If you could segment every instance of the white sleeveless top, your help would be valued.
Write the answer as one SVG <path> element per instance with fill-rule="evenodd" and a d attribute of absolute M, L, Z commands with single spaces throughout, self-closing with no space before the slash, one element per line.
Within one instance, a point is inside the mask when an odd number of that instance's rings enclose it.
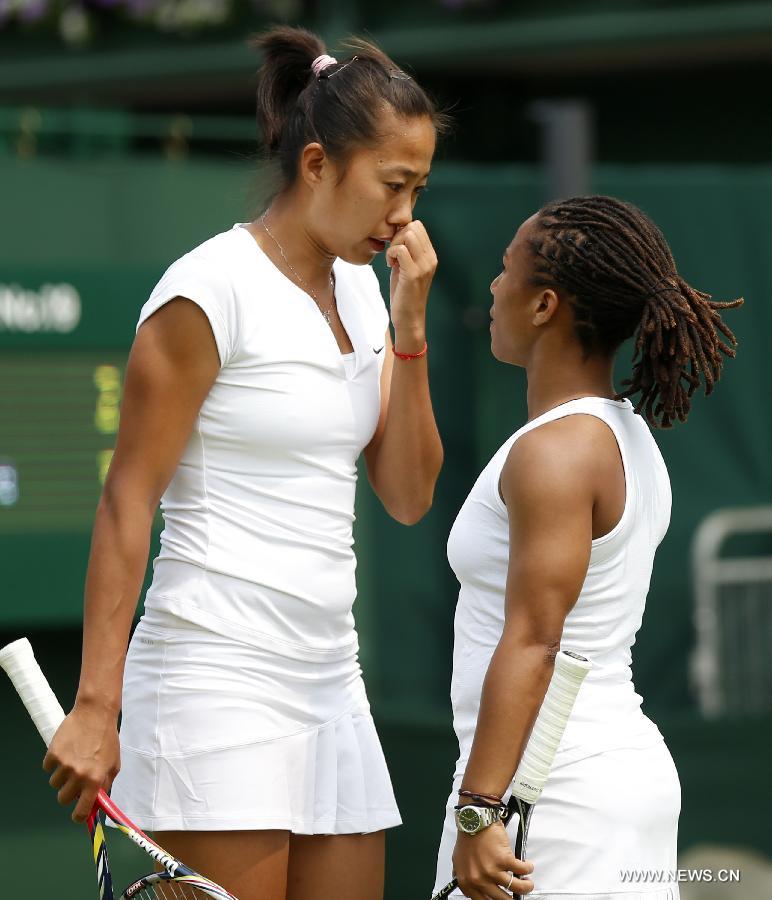
<path fill-rule="evenodd" d="M 146 598 L 145 609 L 169 612 L 222 633 L 263 646 L 272 643 L 300 651 L 348 654 L 356 644 L 352 608 L 356 593 L 352 529 L 358 457 L 374 435 L 380 411 L 380 383 L 388 316 L 373 269 L 335 260 L 337 310 L 355 348 L 352 357 L 343 354 L 313 299 L 286 277 L 269 260 L 246 229 L 238 224 L 187 253 L 167 270 L 141 311 L 138 327 L 162 305 L 178 295 L 199 304 L 211 324 L 222 368 L 203 404 L 177 469 L 161 501 L 164 525 L 153 581 Z"/>
<path fill-rule="evenodd" d="M 456 775 L 464 771 L 471 749 L 485 674 L 504 627 L 505 591 L 509 552 L 508 514 L 499 492 L 499 477 L 512 445 L 522 435 L 547 422 L 575 414 L 590 414 L 603 420 L 613 431 L 620 450 L 626 481 L 626 497 L 623 515 L 611 532 L 593 541 L 588 571 L 577 602 L 566 618 L 561 641 L 562 649 L 575 651 L 591 659 L 593 666 L 582 687 L 559 750 L 557 763 L 582 758 L 611 748 L 648 746 L 662 739 L 655 725 L 640 712 L 641 698 L 634 690 L 631 672 L 631 648 L 642 619 L 655 551 L 668 529 L 671 505 L 670 483 L 664 462 L 646 423 L 629 402 L 592 397 L 566 402 L 529 422 L 506 441 L 480 475 L 458 515 L 448 541 L 448 559 L 461 585 L 455 618 L 455 639 L 451 697 L 460 753 Z"/>

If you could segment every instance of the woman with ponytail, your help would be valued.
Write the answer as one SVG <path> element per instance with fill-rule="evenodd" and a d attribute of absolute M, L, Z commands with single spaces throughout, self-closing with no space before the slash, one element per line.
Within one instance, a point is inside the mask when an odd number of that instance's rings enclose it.
<path fill-rule="evenodd" d="M 426 305 L 437 260 L 426 230 L 412 211 L 426 183 L 442 118 L 420 86 L 375 46 L 358 40 L 341 61 L 329 55 L 318 37 L 300 29 L 278 28 L 255 40 L 263 58 L 257 95 L 259 124 L 279 181 L 272 203 L 256 219 L 215 235 L 171 265 L 142 309 L 127 371 L 117 446 L 96 516 L 86 587 L 83 662 L 75 705 L 52 742 L 45 764 L 62 804 L 78 799 L 72 817 L 83 822 L 99 787 L 107 787 L 128 815 L 172 852 L 243 900 L 380 900 L 383 892 L 384 830 L 401 822 L 361 676 L 352 607 L 356 592 L 352 529 L 358 457 L 363 453 L 370 482 L 389 514 L 404 524 L 416 523 L 429 509 L 443 456 L 427 382 Z M 126 655 L 126 644 L 147 560 L 151 522 L 160 497 L 165 525 L 143 614 Z M 389 308 L 385 306 L 370 262 L 384 250 L 391 270 Z M 115 720 L 122 708 L 120 751 Z"/>
<path fill-rule="evenodd" d="M 457 876 L 461 895 L 477 900 L 529 893 L 568 900 L 676 900 L 676 842 L 681 791 L 676 770 L 658 729 L 641 711 L 630 670 L 631 648 L 642 619 L 655 552 L 667 529 L 672 505 L 668 473 L 648 426 L 665 428 L 687 420 L 692 396 L 702 382 L 708 395 L 720 376 L 724 356 L 734 357 L 736 340 L 719 313 L 742 302 L 717 303 L 682 279 L 662 233 L 637 207 L 613 198 L 597 196 L 552 202 L 522 224 L 503 256 L 503 270 L 492 283 L 492 352 L 498 360 L 527 369 L 528 422 L 504 443 L 480 476 L 455 521 L 448 544 L 448 557 L 461 586 L 456 614 L 452 703 L 460 753 L 440 844 L 435 892 Z M 528 862 L 516 859 L 498 814 L 551 677 L 555 655 L 560 648 L 585 654 L 594 664 L 581 689 L 528 833 Z M 614 362 L 620 346 L 632 336 L 636 344 L 632 376 L 618 393 L 613 386 Z M 457 834 L 456 810 L 469 804 L 494 808 L 479 816 L 480 830 L 468 833 L 474 813 L 466 811 Z"/>

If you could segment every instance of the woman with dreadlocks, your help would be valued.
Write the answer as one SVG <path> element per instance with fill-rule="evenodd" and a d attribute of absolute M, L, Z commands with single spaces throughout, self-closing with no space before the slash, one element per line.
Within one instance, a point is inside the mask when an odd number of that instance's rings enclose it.
<path fill-rule="evenodd" d="M 526 367 L 529 421 L 504 443 L 480 476 L 455 521 L 448 544 L 449 559 L 461 585 L 456 615 L 452 700 L 460 752 L 440 846 L 435 892 L 457 875 L 461 889 L 452 895 L 484 900 L 537 891 L 533 896 L 606 900 L 676 900 L 677 884 L 630 884 L 636 870 L 675 870 L 680 788 L 674 764 L 657 728 L 643 713 L 630 676 L 631 647 L 641 623 L 655 551 L 669 524 L 671 497 L 668 473 L 647 425 L 663 428 L 687 419 L 692 395 L 702 382 L 708 395 L 720 376 L 723 355 L 734 356 L 735 339 L 718 312 L 743 302 L 718 303 L 683 281 L 661 231 L 636 207 L 610 197 L 584 197 L 549 204 L 521 225 L 503 257 L 503 270 L 492 283 L 492 352 L 501 362 Z M 560 647 L 586 654 L 594 663 L 578 698 L 529 832 L 529 861 L 517 861 L 497 814 L 551 677 L 555 655 Z M 621 344 L 635 334 L 634 372 L 620 394 L 613 387 L 614 359 Z M 469 812 L 457 832 L 455 809 L 470 804 L 495 810 L 479 816 L 477 833 L 468 833 Z"/>

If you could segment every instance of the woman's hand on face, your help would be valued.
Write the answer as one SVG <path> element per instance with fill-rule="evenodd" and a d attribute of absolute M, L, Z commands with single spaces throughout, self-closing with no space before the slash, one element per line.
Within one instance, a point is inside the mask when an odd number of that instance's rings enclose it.
<path fill-rule="evenodd" d="M 437 257 L 425 228 L 420 221 L 414 220 L 397 232 L 386 252 L 387 265 L 391 268 L 390 293 L 390 302 L 391 319 L 395 329 L 415 329 L 424 327 L 426 307 L 430 286 L 437 267 Z"/>
<path fill-rule="evenodd" d="M 54 735 L 43 763 L 44 770 L 52 773 L 48 783 L 58 791 L 58 802 L 65 806 L 77 800 L 72 816 L 73 821 L 80 823 L 85 822 L 94 804 L 97 792 L 102 788 L 109 791 L 120 767 L 120 751 L 117 727 L 117 715 L 109 710 L 95 706 L 80 706 L 76 705 Z"/>
<path fill-rule="evenodd" d="M 496 823 L 473 835 L 458 834 L 453 857 L 453 870 L 464 896 L 476 900 L 508 900 L 513 895 L 518 896 L 530 893 L 535 888 L 531 880 L 521 877 L 534 871 L 531 861 L 519 861 L 511 849 L 505 827 L 500 823 Z M 514 880 L 510 877 L 514 873 Z"/>

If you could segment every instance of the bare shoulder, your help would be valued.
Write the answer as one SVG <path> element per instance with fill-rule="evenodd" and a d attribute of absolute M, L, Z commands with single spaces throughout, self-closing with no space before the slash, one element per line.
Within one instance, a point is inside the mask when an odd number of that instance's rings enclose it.
<path fill-rule="evenodd" d="M 515 441 L 502 468 L 501 483 L 502 494 L 508 506 L 510 498 L 520 503 L 536 498 L 553 498 L 558 501 L 565 501 L 570 498 L 581 499 L 593 494 L 599 478 L 619 456 L 615 437 L 608 425 L 597 417 L 587 414 L 573 414 L 538 426 Z"/>

